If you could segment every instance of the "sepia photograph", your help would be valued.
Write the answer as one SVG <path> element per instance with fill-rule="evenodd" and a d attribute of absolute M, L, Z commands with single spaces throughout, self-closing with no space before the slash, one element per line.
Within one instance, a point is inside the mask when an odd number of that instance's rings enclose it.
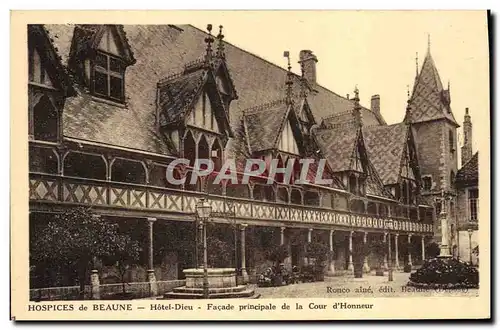
<path fill-rule="evenodd" d="M 283 309 L 288 299 L 308 298 L 303 306 L 291 301 L 291 309 L 320 311 L 373 309 L 373 302 L 388 297 L 394 305 L 407 299 L 432 298 L 437 307 L 442 299 L 479 298 L 483 283 L 489 287 L 489 247 L 489 126 L 489 81 L 488 16 L 486 11 L 466 12 L 331 12 L 280 14 L 269 11 L 246 16 L 244 12 L 215 16 L 198 12 L 196 19 L 179 24 L 166 20 L 133 24 L 125 20 L 88 22 L 88 18 L 61 22 L 47 18 L 47 24 L 24 22 L 24 77 L 17 77 L 27 90 L 19 94 L 28 108 L 20 122 L 26 145 L 25 189 L 29 198 L 16 204 L 26 209 L 26 232 L 12 232 L 26 238 L 28 248 L 21 272 L 28 282 L 27 290 L 16 290 L 25 312 L 58 311 L 57 302 L 90 302 L 92 311 L 113 312 L 128 311 L 225 311 L 245 312 Z M 285 17 L 278 28 L 270 17 Z M 376 298 L 365 302 L 349 298 Z"/>

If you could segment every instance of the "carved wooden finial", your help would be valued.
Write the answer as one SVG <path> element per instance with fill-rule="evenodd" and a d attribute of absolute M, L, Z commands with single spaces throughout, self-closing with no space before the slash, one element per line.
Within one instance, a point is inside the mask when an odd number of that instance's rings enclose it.
<path fill-rule="evenodd" d="M 218 41 L 217 52 L 217 57 L 221 58 L 225 58 L 224 44 L 223 42 L 224 36 L 222 30 L 223 32 L 223 27 L 221 24 L 219 27 L 219 33 L 217 36 Z"/>

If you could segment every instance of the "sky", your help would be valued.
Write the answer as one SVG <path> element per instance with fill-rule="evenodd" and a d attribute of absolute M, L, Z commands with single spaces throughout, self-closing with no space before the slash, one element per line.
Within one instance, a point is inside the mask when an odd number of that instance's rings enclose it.
<path fill-rule="evenodd" d="M 290 51 L 294 73 L 300 73 L 298 61 L 299 50 L 311 49 L 317 57 L 317 79 L 319 84 L 341 95 L 353 94 L 355 86 L 359 88 L 361 103 L 370 108 L 371 94 L 381 95 L 381 111 L 388 124 L 402 121 L 407 102 L 407 89 L 412 90 L 416 72 L 416 52 L 420 69 L 427 51 L 430 35 L 430 50 L 444 87 L 450 82 L 452 111 L 458 123 L 462 125 L 466 106 L 473 122 L 473 151 L 477 150 L 479 146 L 489 146 L 489 138 L 484 125 L 489 123 L 489 72 L 487 23 L 485 11 L 311 11 L 307 12 L 291 11 L 265 11 L 259 12 L 237 12 L 237 18 L 230 13 L 210 16 L 202 23 L 194 23 L 198 28 L 205 29 L 207 23 L 224 26 L 225 40 L 285 68 L 286 60 L 283 56 L 284 49 Z M 462 127 L 458 130 L 458 140 L 461 147 L 463 134 Z"/>

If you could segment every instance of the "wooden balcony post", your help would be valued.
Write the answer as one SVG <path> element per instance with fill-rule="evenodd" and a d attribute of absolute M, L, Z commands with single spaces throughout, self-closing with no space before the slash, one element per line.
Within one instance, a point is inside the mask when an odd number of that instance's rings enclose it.
<path fill-rule="evenodd" d="M 335 274 L 335 258 L 333 255 L 333 242 L 335 230 L 330 230 L 329 233 L 329 248 L 330 252 L 329 263 L 329 271 L 332 275 Z"/>
<path fill-rule="evenodd" d="M 353 237 L 354 231 L 349 231 L 349 238 L 348 242 L 349 246 L 348 266 L 347 268 L 349 272 L 354 272 L 353 257 Z"/>
<path fill-rule="evenodd" d="M 248 274 L 246 270 L 246 239 L 245 230 L 247 226 L 247 224 L 241 224 L 240 228 L 241 240 L 240 238 L 241 244 L 241 272 L 243 279 L 243 283 L 248 283 L 249 277 L 248 279 Z"/>
<path fill-rule="evenodd" d="M 394 233 L 395 245 L 395 267 L 396 269 L 400 267 L 399 262 L 398 245 L 398 239 L 399 235 L 397 232 L 395 235 Z"/>
<path fill-rule="evenodd" d="M 408 265 L 411 266 L 412 266 L 412 262 L 411 245 L 411 240 L 412 234 L 408 234 Z"/>
<path fill-rule="evenodd" d="M 388 269 L 388 265 L 387 252 L 384 252 L 384 255 L 383 266 L 386 271 Z M 387 238 L 388 234 L 387 232 L 384 232 L 383 240 L 384 246 L 385 246 L 387 242 Z M 386 251 L 385 249 L 384 251 Z"/>
<path fill-rule="evenodd" d="M 364 256 L 363 265 L 363 272 L 368 273 L 370 270 L 370 268 L 368 264 L 368 256 Z M 364 233 L 363 239 L 363 243 L 366 247 L 367 241 L 368 233 L 366 230 Z"/>
<path fill-rule="evenodd" d="M 157 218 L 147 218 L 148 224 L 148 232 L 149 230 L 148 241 L 149 245 L 148 248 L 148 271 L 147 269 L 150 294 L 151 298 L 157 296 L 158 291 L 154 269 L 153 256 L 153 225 Z"/>

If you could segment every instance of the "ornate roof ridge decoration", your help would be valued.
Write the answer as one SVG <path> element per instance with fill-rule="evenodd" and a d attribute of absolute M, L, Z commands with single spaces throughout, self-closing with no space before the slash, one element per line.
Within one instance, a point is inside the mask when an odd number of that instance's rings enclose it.
<path fill-rule="evenodd" d="M 351 112 L 353 110 L 347 110 L 340 112 L 329 115 L 325 117 L 322 117 L 322 120 L 332 119 L 335 118 L 340 117 L 347 114 Z"/>
<path fill-rule="evenodd" d="M 243 110 L 244 114 L 247 115 L 257 113 L 259 113 L 265 110 L 267 110 L 275 106 L 283 104 L 286 104 L 287 102 L 286 98 L 282 98 L 284 99 L 273 100 L 273 101 L 262 104 L 246 109 Z"/>

